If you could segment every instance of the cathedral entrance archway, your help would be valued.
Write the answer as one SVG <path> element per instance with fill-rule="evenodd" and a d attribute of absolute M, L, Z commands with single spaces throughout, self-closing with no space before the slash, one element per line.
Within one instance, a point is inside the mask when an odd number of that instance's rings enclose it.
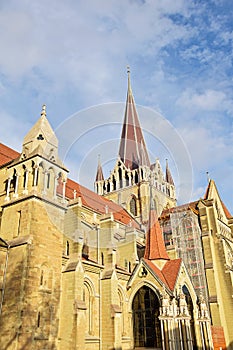
<path fill-rule="evenodd" d="M 135 295 L 133 301 L 132 305 L 133 317 L 133 324 L 134 344 L 135 348 L 145 348 L 162 349 L 162 343 L 160 322 L 158 318 L 159 316 L 159 309 L 160 305 L 158 297 L 152 289 L 146 286 L 142 286 Z"/>

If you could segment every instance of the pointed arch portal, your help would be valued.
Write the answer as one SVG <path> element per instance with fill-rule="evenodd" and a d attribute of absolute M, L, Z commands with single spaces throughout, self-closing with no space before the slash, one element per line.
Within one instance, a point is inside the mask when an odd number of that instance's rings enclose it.
<path fill-rule="evenodd" d="M 160 305 L 158 297 L 152 289 L 146 286 L 142 286 L 135 295 L 133 301 L 132 305 L 133 317 L 133 324 L 134 344 L 135 348 L 147 348 L 162 349 L 162 343 L 160 322 L 158 318 L 159 316 L 159 309 Z"/>

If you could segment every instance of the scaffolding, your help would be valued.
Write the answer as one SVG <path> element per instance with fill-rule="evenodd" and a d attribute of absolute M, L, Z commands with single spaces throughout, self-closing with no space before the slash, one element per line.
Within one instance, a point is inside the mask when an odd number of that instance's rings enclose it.
<path fill-rule="evenodd" d="M 201 231 L 198 220 L 197 214 L 188 206 L 181 206 L 173 209 L 170 213 L 170 219 L 163 221 L 162 225 L 165 243 L 167 247 L 174 248 L 176 252 L 177 257 L 182 258 L 190 276 L 198 297 L 203 296 L 207 303 L 208 299 L 208 295 L 206 278 L 205 274 L 203 253 L 201 237 Z"/>

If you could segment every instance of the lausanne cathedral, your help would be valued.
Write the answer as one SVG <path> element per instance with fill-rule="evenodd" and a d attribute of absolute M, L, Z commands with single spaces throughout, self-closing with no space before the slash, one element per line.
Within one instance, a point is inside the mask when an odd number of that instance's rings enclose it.
<path fill-rule="evenodd" d="M 117 161 L 109 177 L 105 178 L 99 161 L 95 181 L 95 193 L 70 179 L 66 166 L 59 158 L 58 140 L 47 118 L 44 105 L 40 117 L 24 139 L 20 153 L 0 143 L 0 350 L 50 349 L 65 350 L 112 350 L 149 349 L 178 350 L 205 349 L 233 349 L 233 218 L 220 198 L 215 182 L 211 179 L 202 198 L 194 202 L 176 206 L 176 188 L 167 162 L 164 172 L 158 159 L 151 165 L 132 92 L 128 71 L 128 87 L 124 118 Z"/>

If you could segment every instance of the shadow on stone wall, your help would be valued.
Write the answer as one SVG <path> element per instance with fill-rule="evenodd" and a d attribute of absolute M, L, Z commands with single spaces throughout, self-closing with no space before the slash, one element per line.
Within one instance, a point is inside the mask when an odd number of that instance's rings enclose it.
<path fill-rule="evenodd" d="M 60 294 L 60 287 L 53 294 L 51 290 L 41 288 L 37 269 L 30 267 L 30 245 L 25 244 L 20 246 L 11 248 L 9 252 L 8 264 L 6 272 L 6 277 L 4 283 L 2 283 L 2 290 L 3 296 L 2 311 L 0 317 L 0 350 L 9 350 L 17 348 L 18 350 L 35 349 L 56 349 L 56 341 L 58 334 L 58 314 L 57 316 Z M 0 262 L 0 266 L 4 271 L 7 251 L 4 254 L 1 250 Z"/>

